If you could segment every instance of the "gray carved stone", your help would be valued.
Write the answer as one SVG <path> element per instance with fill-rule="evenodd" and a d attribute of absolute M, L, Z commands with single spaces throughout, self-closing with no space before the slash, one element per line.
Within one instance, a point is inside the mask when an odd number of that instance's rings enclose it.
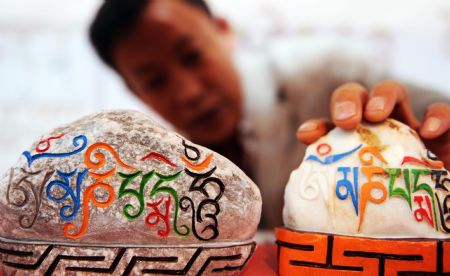
<path fill-rule="evenodd" d="M 193 143 L 173 132 L 168 131 L 141 113 L 129 111 L 110 111 L 97 113 L 56 129 L 44 135 L 25 152 L 14 166 L 0 178 L 0 273 L 32 275 L 74 273 L 78 274 L 107 273 L 118 275 L 140 275 L 146 273 L 171 274 L 200 274 L 214 272 L 233 274 L 239 273 L 250 257 L 254 248 L 252 240 L 259 222 L 261 210 L 261 197 L 258 188 L 241 170 L 221 155 Z"/>

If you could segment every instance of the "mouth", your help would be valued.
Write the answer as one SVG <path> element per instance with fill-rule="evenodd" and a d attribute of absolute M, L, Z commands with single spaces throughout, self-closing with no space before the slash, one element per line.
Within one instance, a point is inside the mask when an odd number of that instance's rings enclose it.
<path fill-rule="evenodd" d="M 190 120 L 190 124 L 188 124 L 192 127 L 199 128 L 205 128 L 210 129 L 220 124 L 220 123 L 222 119 L 223 107 L 219 107 L 215 106 L 210 108 L 209 108 L 199 113 Z"/>

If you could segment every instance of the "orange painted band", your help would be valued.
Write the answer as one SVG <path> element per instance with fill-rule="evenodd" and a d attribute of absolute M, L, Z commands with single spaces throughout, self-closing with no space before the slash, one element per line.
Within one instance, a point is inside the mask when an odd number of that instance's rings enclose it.
<path fill-rule="evenodd" d="M 278 267 L 280 275 L 322 275 L 326 276 L 335 275 L 396 275 L 400 272 L 407 273 L 418 272 L 426 274 L 432 273 L 439 275 L 450 272 L 450 239 L 443 240 L 435 239 L 384 239 L 357 237 L 297 231 L 284 228 L 276 228 L 276 235 L 278 250 Z"/>

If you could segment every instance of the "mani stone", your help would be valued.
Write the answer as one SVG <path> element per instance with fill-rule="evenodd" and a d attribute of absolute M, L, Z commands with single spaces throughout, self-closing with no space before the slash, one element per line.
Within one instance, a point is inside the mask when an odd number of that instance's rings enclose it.
<path fill-rule="evenodd" d="M 377 238 L 425 238 L 450 239 L 450 175 L 443 165 L 431 151 L 427 150 L 415 131 L 400 122 L 390 119 L 380 124 L 362 124 L 354 131 L 347 131 L 337 128 L 308 147 L 304 159 L 299 168 L 293 171 L 285 190 L 285 203 L 283 213 L 284 224 L 288 229 Z"/>
<path fill-rule="evenodd" d="M 185 274 L 194 275 L 215 273 L 238 274 L 252 255 L 255 245 L 252 241 L 259 223 L 261 212 L 261 195 L 256 185 L 234 164 L 219 154 L 193 143 L 176 133 L 167 130 L 139 112 L 127 111 L 108 111 L 95 114 L 58 128 L 44 135 L 21 155 L 17 163 L 0 178 L 0 274 L 30 275 L 93 274 L 97 273 L 119 275 L 163 274 Z"/>
<path fill-rule="evenodd" d="M 285 190 L 285 201 L 283 216 L 285 227 L 275 229 L 278 248 L 278 271 L 281 275 L 450 275 L 450 176 L 443 163 L 432 153 L 426 149 L 416 132 L 405 125 L 391 119 L 379 124 L 362 124 L 353 131 L 347 131 L 337 128 L 308 147 L 304 159 L 299 168 L 293 171 Z"/>

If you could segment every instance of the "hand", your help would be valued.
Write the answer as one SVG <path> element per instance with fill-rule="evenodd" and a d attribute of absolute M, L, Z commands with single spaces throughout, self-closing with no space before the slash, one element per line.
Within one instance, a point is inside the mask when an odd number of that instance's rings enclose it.
<path fill-rule="evenodd" d="M 364 119 L 374 123 L 383 121 L 390 117 L 403 122 L 419 132 L 427 148 L 437 155 L 439 159 L 445 163 L 446 168 L 450 168 L 450 105 L 443 103 L 436 103 L 429 106 L 426 112 L 422 125 L 414 115 L 410 105 L 407 91 L 400 83 L 392 81 L 385 81 L 378 84 L 371 90 L 370 95 L 367 89 L 359 84 L 355 83 L 347 83 L 337 88 L 332 94 L 330 106 L 332 123 L 324 119 L 315 119 L 307 121 L 300 126 L 297 132 L 297 139 L 301 142 L 307 144 L 311 144 L 324 135 L 335 125 L 344 129 L 355 129 L 360 122 Z"/>

